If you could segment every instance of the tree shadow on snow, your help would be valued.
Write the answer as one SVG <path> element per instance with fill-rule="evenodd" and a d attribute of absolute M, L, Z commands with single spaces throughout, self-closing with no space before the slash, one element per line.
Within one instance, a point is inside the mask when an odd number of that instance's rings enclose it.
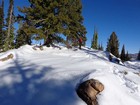
<path fill-rule="evenodd" d="M 14 62 L 15 66 L 14 66 L 2 71 L 0 71 L 0 82 L 1 80 L 0 87 L 0 105 L 76 105 L 75 99 L 76 101 L 78 98 L 75 91 L 75 87 L 72 82 L 75 79 L 71 80 L 64 80 L 48 79 L 47 81 L 47 76 L 45 80 L 42 80 L 42 78 L 46 76 L 49 72 L 50 71 L 54 69 L 55 68 L 49 67 L 43 67 L 39 70 L 35 70 L 39 67 L 38 66 L 34 64 L 30 64 L 27 69 L 27 66 L 26 65 L 25 67 L 23 63 L 22 64 L 15 60 Z M 6 78 L 5 81 L 11 81 L 9 82 L 5 83 L 1 83 L 5 80 L 3 79 Z M 7 78 L 10 78 L 11 76 L 12 80 Z"/>

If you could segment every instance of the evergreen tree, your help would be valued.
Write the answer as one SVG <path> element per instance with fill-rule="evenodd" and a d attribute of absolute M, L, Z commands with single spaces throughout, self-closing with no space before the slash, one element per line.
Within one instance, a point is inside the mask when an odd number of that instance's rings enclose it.
<path fill-rule="evenodd" d="M 120 57 L 123 62 L 126 61 L 126 57 L 125 50 L 125 46 L 123 45 Z"/>
<path fill-rule="evenodd" d="M 115 32 L 113 32 L 110 36 L 110 38 L 108 39 L 106 51 L 110 52 L 111 53 L 117 57 L 119 57 L 119 41 Z"/>
<path fill-rule="evenodd" d="M 101 50 L 101 45 L 99 44 L 98 46 L 98 50 Z"/>
<path fill-rule="evenodd" d="M 65 0 L 61 1 L 53 0 L 29 0 L 30 5 L 31 3 L 30 7 L 20 8 L 19 7 L 19 11 L 26 15 L 24 16 L 19 16 L 22 21 L 26 24 L 26 28 L 24 28 L 24 32 L 28 35 L 31 35 L 32 38 L 36 39 L 36 37 L 39 39 L 43 39 L 45 40 L 44 44 L 48 46 L 54 44 L 52 43 L 58 41 L 56 42 L 62 41 L 60 35 L 64 35 L 69 38 L 66 38 L 72 41 L 71 42 L 75 43 L 75 42 L 79 44 L 80 43 L 79 39 L 85 40 L 86 39 L 85 36 L 86 31 L 84 26 L 82 25 L 83 19 L 83 18 L 81 15 L 82 5 L 80 0 Z"/>
<path fill-rule="evenodd" d="M 103 51 L 104 49 L 102 45 L 101 43 L 100 50 Z"/>
<path fill-rule="evenodd" d="M 99 50 L 103 51 L 103 47 L 101 43 L 101 46 L 99 43 L 98 47 L 98 51 Z"/>
<path fill-rule="evenodd" d="M 125 61 L 129 61 L 130 59 L 128 51 L 127 52 L 125 56 L 126 57 Z"/>
<path fill-rule="evenodd" d="M 95 29 L 94 32 L 94 33 L 91 45 L 91 48 L 96 49 L 98 49 L 98 33 Z"/>
<path fill-rule="evenodd" d="M 14 48 L 14 26 L 13 25 L 15 20 L 14 19 L 14 0 L 9 0 L 9 6 L 8 13 L 6 21 L 6 28 L 7 26 L 6 35 L 4 47 L 5 52 L 6 51 L 10 49 Z"/>
<path fill-rule="evenodd" d="M 26 33 L 24 31 L 24 25 L 22 28 L 21 26 L 17 32 L 17 34 L 15 40 L 15 48 L 19 48 L 21 46 L 26 44 L 31 45 L 31 40 L 30 35 L 26 35 Z"/>
<path fill-rule="evenodd" d="M 2 0 L 2 2 L 0 6 L 0 52 L 3 51 L 4 37 L 4 29 L 3 31 L 4 25 L 4 1 Z"/>
<path fill-rule="evenodd" d="M 82 14 L 82 7 L 81 0 L 68 0 L 68 4 L 72 4 L 73 5 L 69 6 L 69 11 L 68 16 L 71 21 L 70 20 L 70 24 L 68 21 L 67 25 L 69 29 L 69 34 L 67 34 L 68 40 L 71 40 L 69 41 L 73 44 L 71 45 L 77 46 L 78 44 L 80 49 L 82 45 L 83 46 L 84 46 L 86 41 L 86 35 L 85 37 L 86 31 L 86 30 L 84 26 L 83 25 L 83 18 L 81 14 Z M 65 1 L 67 0 L 63 0 Z M 64 8 L 66 8 L 65 6 Z"/>
<path fill-rule="evenodd" d="M 140 60 L 140 49 L 137 57 L 137 60 Z"/>

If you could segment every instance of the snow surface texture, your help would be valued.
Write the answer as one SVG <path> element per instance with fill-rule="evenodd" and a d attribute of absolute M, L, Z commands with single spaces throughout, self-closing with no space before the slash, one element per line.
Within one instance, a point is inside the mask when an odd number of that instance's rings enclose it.
<path fill-rule="evenodd" d="M 106 52 L 88 49 L 89 48 L 82 48 L 82 50 L 68 49 L 64 47 L 60 47 L 63 49 L 54 48 L 50 47 L 51 48 L 44 47 L 44 50 L 42 51 L 38 49 L 36 51 L 30 46 L 26 45 L 16 50 L 11 50 L 5 53 L 0 53 L 0 58 L 4 57 L 11 53 L 14 55 L 14 59 L 3 62 L 0 62 L 0 105 L 86 105 L 86 103 L 81 100 L 76 94 L 75 89 L 78 85 L 80 83 L 89 79 L 93 78 L 98 80 L 104 84 L 105 88 L 103 92 L 98 95 L 98 99 L 99 105 L 140 105 L 140 76 L 135 73 L 140 71 L 140 65 L 134 64 L 129 62 L 131 65 L 131 67 L 127 65 L 119 65 L 108 61 L 108 53 Z M 132 64 L 136 68 L 134 69 L 132 68 Z"/>
<path fill-rule="evenodd" d="M 129 67 L 130 68 L 132 68 L 140 72 L 140 61 L 129 61 L 125 62 L 125 65 Z"/>

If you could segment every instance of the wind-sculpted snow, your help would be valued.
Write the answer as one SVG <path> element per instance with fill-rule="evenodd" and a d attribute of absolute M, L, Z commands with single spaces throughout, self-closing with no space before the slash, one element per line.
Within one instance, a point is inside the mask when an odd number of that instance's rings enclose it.
<path fill-rule="evenodd" d="M 131 93 L 135 93 L 136 91 L 136 93 L 140 91 L 139 89 L 138 91 L 138 84 L 137 84 L 133 81 L 129 79 L 124 75 L 126 75 L 125 72 L 127 71 L 119 71 L 117 67 L 114 66 L 114 73 L 118 78 L 119 76 L 120 81 L 121 79 L 122 85 L 124 85 L 129 88 Z"/>
<path fill-rule="evenodd" d="M 124 63 L 126 64 L 125 65 L 130 68 L 132 68 L 140 72 L 140 61 L 128 61 Z"/>
<path fill-rule="evenodd" d="M 49 47 L 51 48 L 43 47 L 44 51 L 39 50 L 35 50 L 30 46 L 26 45 L 18 49 L 9 51 L 4 53 L 0 54 L 0 58 L 8 55 L 6 54 L 12 53 L 14 56 L 14 58 L 4 62 L 0 62 L 0 105 L 86 105 L 77 95 L 75 89 L 78 84 L 91 78 L 96 79 L 103 83 L 105 87 L 104 91 L 98 96 L 99 105 L 140 105 L 140 76 L 135 74 L 135 69 L 113 63 L 108 60 L 108 52 L 99 51 L 87 48 L 82 48 L 82 50 L 74 49 L 69 49 L 60 46 L 61 50 L 57 48 Z M 127 73 L 123 74 L 125 70 Z M 139 67 L 136 71 L 138 72 Z"/>

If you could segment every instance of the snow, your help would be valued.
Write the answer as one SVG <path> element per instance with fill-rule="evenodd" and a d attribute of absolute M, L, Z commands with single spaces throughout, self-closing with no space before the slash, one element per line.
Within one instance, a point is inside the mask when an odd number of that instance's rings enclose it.
<path fill-rule="evenodd" d="M 140 72 L 140 61 L 128 61 L 124 63 L 126 64 L 125 65 L 130 68 L 132 68 Z"/>
<path fill-rule="evenodd" d="M 98 80 L 104 84 L 105 88 L 98 96 L 99 105 L 140 105 L 140 76 L 136 74 L 140 72 L 140 62 L 136 61 L 137 62 L 127 62 L 123 65 L 124 64 L 119 64 L 119 65 L 109 61 L 108 58 L 109 53 L 101 51 L 91 49 L 87 48 L 82 48 L 82 50 L 74 49 L 68 49 L 61 46 L 61 50 L 57 48 L 49 47 L 51 48 L 44 47 L 44 50 L 42 51 L 38 49 L 33 51 L 33 46 L 26 45 L 16 49 L 4 53 L 0 53 L 0 59 L 7 56 L 7 55 L 12 53 L 14 56 L 14 58 L 4 62 L 0 62 L 0 105 L 86 105 L 86 103 L 79 98 L 76 93 L 75 90 L 80 83 L 89 79 L 93 78 Z"/>

